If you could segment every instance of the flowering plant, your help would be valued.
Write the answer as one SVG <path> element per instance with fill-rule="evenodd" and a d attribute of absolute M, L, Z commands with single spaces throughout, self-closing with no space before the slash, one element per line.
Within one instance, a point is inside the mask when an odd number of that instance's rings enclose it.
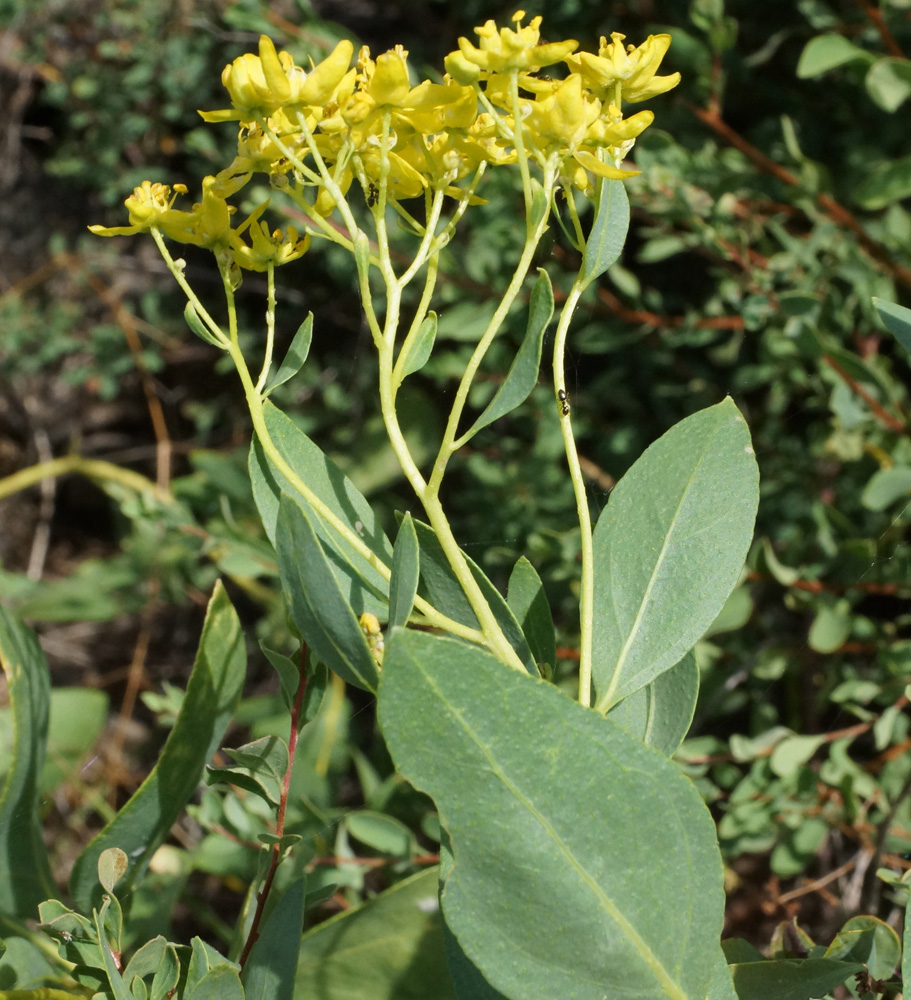
<path fill-rule="evenodd" d="M 564 369 L 570 323 L 581 297 L 620 256 L 629 223 L 626 158 L 654 114 L 623 109 L 673 89 L 680 75 L 657 75 L 671 39 L 655 34 L 637 48 L 615 33 L 594 52 L 579 51 L 576 40 L 541 43 L 540 19 L 517 12 L 510 27 L 488 21 L 446 58 L 443 80 L 414 84 L 402 46 L 376 56 L 345 41 L 307 70 L 265 38 L 221 74 L 232 107 L 202 113 L 207 122 L 239 124 L 237 156 L 204 182 L 200 201 L 178 208 L 187 188 L 145 181 L 127 201 L 129 226 L 91 229 L 104 237 L 149 232 L 187 300 L 186 317 L 193 332 L 231 358 L 256 432 L 248 463 L 256 504 L 275 551 L 290 617 L 301 640 L 298 662 L 270 651 L 291 717 L 288 741 L 268 737 L 229 753 L 234 763 L 208 769 L 207 782 L 257 795 L 277 815 L 230 954 L 153 939 L 122 964 L 123 914 L 113 887 L 140 885 L 230 721 L 244 679 L 240 623 L 223 589 L 214 594 L 184 703 L 154 774 L 77 859 L 69 887 L 81 914 L 54 899 L 40 904 L 42 922 L 59 939 L 74 982 L 117 1000 L 218 995 L 310 996 L 338 971 L 346 918 L 299 936 L 309 892 L 307 845 L 285 827 L 299 732 L 348 684 L 377 694 L 380 725 L 398 773 L 432 798 L 439 812 L 440 868 L 405 879 L 370 903 L 379 914 L 409 914 L 411 956 L 426 934 L 447 959 L 449 972 L 423 994 L 461 998 L 664 997 L 698 1000 L 774 994 L 778 964 L 725 958 L 720 943 L 723 908 L 722 866 L 713 822 L 695 787 L 670 759 L 689 728 L 700 680 L 692 649 L 720 612 L 742 571 L 758 500 L 756 465 L 744 420 L 730 399 L 692 415 L 655 442 L 620 482 L 594 528 L 574 437 Z M 518 560 L 504 597 L 457 543 L 440 496 L 450 463 L 478 432 L 521 404 L 536 385 L 556 299 L 545 268 L 530 280 L 536 253 L 551 222 L 557 222 L 581 263 L 558 313 L 549 368 L 580 531 L 579 669 L 575 700 L 563 689 L 545 586 L 529 561 Z M 307 362 L 314 317 L 304 319 L 282 363 L 275 364 L 276 267 L 299 261 L 327 241 L 350 252 L 377 359 L 379 406 L 389 441 L 427 522 L 404 513 L 393 544 L 363 495 L 268 396 Z M 400 426 L 398 391 L 433 355 L 437 325 L 434 303 L 440 256 L 483 193 L 485 176 L 502 168 L 518 172 L 524 206 L 524 239 L 511 277 L 460 376 L 436 456 L 423 468 Z M 497 391 L 477 414 L 468 415 L 478 375 L 510 312 L 528 299 L 526 335 Z M 245 270 L 265 273 L 267 292 L 262 350 L 252 363 L 241 345 L 235 297 Z M 224 320 L 206 309 L 171 249 L 175 242 L 206 248 L 214 254 L 224 294 Z M 267 224 L 268 199 L 242 217 L 231 201 L 259 174 L 302 219 L 301 229 Z M 4 666 L 16 659 L 40 687 L 40 652 L 21 625 L 4 615 L 0 636 Z M 31 831 L 27 838 L 43 878 L 21 877 L 17 899 L 23 912 L 46 893 L 45 867 Z M 797 973 L 796 983 L 840 984 L 858 965 L 833 957 L 826 969 Z M 406 265 L 392 252 L 392 220 L 414 239 Z M 14 710 L 28 714 L 27 703 L 19 671 L 11 687 Z M 758 979 L 768 992 L 742 992 Z"/>

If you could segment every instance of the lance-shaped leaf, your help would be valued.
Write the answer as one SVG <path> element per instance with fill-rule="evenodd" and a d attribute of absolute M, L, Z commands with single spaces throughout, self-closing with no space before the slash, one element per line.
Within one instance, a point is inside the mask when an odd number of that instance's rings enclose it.
<path fill-rule="evenodd" d="M 730 968 L 738 1000 L 804 1000 L 815 997 L 824 997 L 864 968 L 861 964 L 823 958 L 816 959 L 763 961 L 732 964 Z"/>
<path fill-rule="evenodd" d="M 600 184 L 597 205 L 591 231 L 584 250 L 580 279 L 585 288 L 617 261 L 623 249 L 629 228 L 630 216 L 629 202 L 623 181 L 615 179 L 601 179 Z"/>
<path fill-rule="evenodd" d="M 389 617 L 388 622 L 390 630 L 397 626 L 405 626 L 412 612 L 419 582 L 420 568 L 420 558 L 419 543 L 411 514 L 406 512 L 401 522 L 394 549 L 389 598 Z"/>
<path fill-rule="evenodd" d="M 332 572 L 322 544 L 308 515 L 295 497 L 282 495 L 277 524 L 276 548 L 283 586 L 293 620 L 303 638 L 322 661 L 346 681 L 366 690 L 375 691 L 378 678 L 377 666 L 355 613 Z"/>
<path fill-rule="evenodd" d="M 528 322 L 524 339 L 510 367 L 505 379 L 490 402 L 463 438 L 467 440 L 481 429 L 517 407 L 528 397 L 537 382 L 540 365 L 544 335 L 554 312 L 554 300 L 552 286 L 547 273 L 542 267 L 530 297 Z"/>
<path fill-rule="evenodd" d="M 184 315 L 185 320 L 193 333 L 206 342 L 222 350 L 225 350 L 226 342 L 220 340 L 211 332 L 197 312 L 193 303 L 188 301 L 185 307 Z"/>
<path fill-rule="evenodd" d="M 388 583 L 366 558 L 344 541 L 318 514 L 285 476 L 272 465 L 258 441 L 254 440 L 249 457 L 249 468 L 254 498 L 267 535 L 274 546 L 280 498 L 283 492 L 295 497 L 307 510 L 314 529 L 322 541 L 334 575 L 359 613 L 367 610 L 385 619 Z M 280 410 L 270 403 L 264 405 L 264 418 L 271 438 L 282 457 L 313 493 L 387 565 L 391 565 L 393 549 L 368 502 L 333 462 Z"/>
<path fill-rule="evenodd" d="M 53 893 L 53 883 L 46 850 L 42 839 L 38 808 L 39 778 L 44 764 L 50 696 L 50 684 L 47 664 L 37 639 L 12 613 L 0 606 L 0 664 L 5 675 L 13 723 L 9 765 L 0 788 L 0 913 L 34 916 L 38 904 Z"/>
<path fill-rule="evenodd" d="M 424 595 L 434 607 L 451 618 L 473 628 L 479 628 L 479 622 L 432 529 L 421 521 L 414 521 L 420 545 L 420 564 Z M 477 564 L 466 555 L 466 561 L 490 606 L 493 613 L 505 636 L 530 673 L 538 677 L 538 670 L 536 662 L 516 617 L 504 598 Z"/>
<path fill-rule="evenodd" d="M 738 581 L 752 536 L 758 500 L 758 470 L 745 421 L 730 398 L 679 422 L 642 455 L 615 488 L 594 532 L 593 676 L 597 694 L 596 706 L 602 713 L 676 664 L 712 624 Z"/>
<path fill-rule="evenodd" d="M 874 297 L 873 304 L 885 325 L 907 352 L 911 353 L 911 310 L 893 303 Z"/>
<path fill-rule="evenodd" d="M 607 717 L 647 744 L 656 748 L 669 757 L 677 751 L 691 725 L 697 701 L 699 686 L 699 671 L 692 650 L 677 664 L 612 708 Z"/>
<path fill-rule="evenodd" d="M 414 338 L 403 346 L 404 356 L 396 362 L 396 374 L 399 383 L 409 375 L 421 370 L 430 358 L 437 334 L 438 318 L 436 312 L 430 311 L 419 326 L 418 331 Z"/>
<path fill-rule="evenodd" d="M 292 885 L 281 898 L 252 949 L 241 976 L 246 1000 L 292 1000 L 295 974 L 302 935 L 305 894 L 303 880 L 299 880 Z"/>
<path fill-rule="evenodd" d="M 76 861 L 70 880 L 70 891 L 79 908 L 87 912 L 99 904 L 101 888 L 97 880 L 97 861 L 103 850 L 112 847 L 121 848 L 131 861 L 122 893 L 126 893 L 146 869 L 149 859 L 165 839 L 200 782 L 205 764 L 219 747 L 224 733 L 233 717 L 245 678 L 246 654 L 239 620 L 220 581 L 210 601 L 199 647 L 178 717 L 152 771 L 117 815 L 88 845 Z"/>
<path fill-rule="evenodd" d="M 556 664 L 556 648 L 554 624 L 550 608 L 541 578 L 530 562 L 523 556 L 517 562 L 509 578 L 507 590 L 507 603 L 518 621 L 536 662 L 545 672 L 552 671 Z"/>
<path fill-rule="evenodd" d="M 536 1000 L 572 997 L 576 1000 L 638 1000 L 661 997 L 673 1000 L 704 1000 L 713 974 L 723 916 L 722 868 L 713 821 L 693 784 L 666 758 L 547 683 L 515 672 L 481 649 L 427 634 L 399 631 L 387 649 L 379 697 L 379 719 L 397 768 L 407 780 L 433 797 L 452 842 L 454 865 L 441 896 L 445 920 L 467 955 L 489 983 L 506 997 Z"/>
<path fill-rule="evenodd" d="M 296 333 L 280 366 L 268 383 L 266 395 L 270 394 L 274 389 L 291 379 L 303 366 L 308 356 L 312 340 L 313 316 L 312 311 L 301 324 Z"/>

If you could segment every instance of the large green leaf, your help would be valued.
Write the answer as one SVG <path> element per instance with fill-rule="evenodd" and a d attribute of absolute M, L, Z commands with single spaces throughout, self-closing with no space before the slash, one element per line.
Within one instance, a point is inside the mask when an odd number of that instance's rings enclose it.
<path fill-rule="evenodd" d="M 45 759 L 50 693 L 50 685 L 47 664 L 37 639 L 12 613 L 0 606 L 0 664 L 5 675 L 13 722 L 11 756 L 0 794 L 0 912 L 20 916 L 34 916 L 39 902 L 53 894 L 53 883 L 46 850 L 42 839 L 38 810 L 39 781 Z"/>
<path fill-rule="evenodd" d="M 154 767 L 145 780 L 112 821 L 89 843 L 75 863 L 70 880 L 71 895 L 80 909 L 87 913 L 99 903 L 101 889 L 97 880 L 97 861 L 103 850 L 112 847 L 122 848 L 131 861 L 125 881 L 125 893 L 144 871 L 153 853 L 163 842 L 200 782 L 205 764 L 219 747 L 224 733 L 232 719 L 244 682 L 246 666 L 246 652 L 239 620 L 223 587 L 219 581 L 210 600 L 198 650 L 179 715 Z"/>
<path fill-rule="evenodd" d="M 322 662 L 348 682 L 367 690 L 375 690 L 378 677 L 377 666 L 351 604 L 340 588 L 330 568 L 323 545 L 317 535 L 313 522 L 295 496 L 283 495 L 277 525 L 276 547 L 283 586 L 292 617 L 303 638 Z"/>
<path fill-rule="evenodd" d="M 388 583 L 366 558 L 348 544 L 329 526 L 286 477 L 271 464 L 257 439 L 253 441 L 249 457 L 249 468 L 254 497 L 267 535 L 274 546 L 281 493 L 294 496 L 307 511 L 314 529 L 322 542 L 333 573 L 358 611 L 369 611 L 385 619 Z M 368 502 L 344 474 L 297 426 L 287 415 L 270 403 L 264 405 L 265 422 L 271 438 L 283 458 L 319 500 L 330 510 L 385 563 L 391 566 L 393 549 Z"/>
<path fill-rule="evenodd" d="M 540 365 L 544 335 L 553 315 L 554 301 L 552 286 L 547 272 L 542 267 L 530 297 L 528 320 L 525 337 L 513 360 L 505 379 L 490 402 L 466 434 L 466 439 L 520 405 L 529 395 L 537 382 Z"/>
<path fill-rule="evenodd" d="M 723 914 L 722 868 L 713 822 L 695 787 L 663 756 L 545 682 L 515 672 L 484 651 L 449 639 L 399 630 L 388 643 L 379 695 L 379 718 L 396 766 L 405 778 L 434 798 L 452 841 L 455 862 L 442 895 L 444 916 L 465 952 L 491 985 L 512 1000 L 641 1000 L 645 997 L 704 1000 L 713 973 Z"/>
<path fill-rule="evenodd" d="M 680 662 L 628 697 L 610 710 L 607 717 L 648 745 L 656 748 L 669 757 L 679 748 L 692 722 L 699 690 L 699 672 L 694 654 L 689 651 Z"/>
<path fill-rule="evenodd" d="M 332 918 L 305 934 L 301 942 L 294 996 L 300 1000 L 455 1000 L 444 957 L 437 889 L 438 870 L 433 868 L 402 881 L 359 907 Z"/>
<path fill-rule="evenodd" d="M 594 600 L 593 673 L 599 711 L 605 711 L 677 663 L 714 621 L 738 581 L 751 538 L 758 501 L 758 470 L 745 421 L 730 398 L 686 418 L 651 445 L 616 486 L 594 532 L 595 595 Z"/>

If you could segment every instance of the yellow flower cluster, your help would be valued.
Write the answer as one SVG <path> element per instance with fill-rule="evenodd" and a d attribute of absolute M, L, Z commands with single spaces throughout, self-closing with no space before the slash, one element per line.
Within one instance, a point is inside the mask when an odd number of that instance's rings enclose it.
<path fill-rule="evenodd" d="M 514 163 L 519 158 L 553 171 L 561 183 L 591 194 L 595 177 L 624 178 L 636 173 L 620 166 L 636 138 L 654 119 L 650 110 L 623 117 L 622 103 L 647 100 L 677 85 L 680 74 L 656 75 L 671 38 L 653 34 L 641 46 L 623 46 L 623 34 L 602 40 L 597 54 L 577 51 L 577 41 L 540 42 L 540 16 L 523 26 L 524 11 L 516 13 L 512 27 L 498 28 L 492 20 L 477 28 L 478 46 L 461 37 L 458 50 L 446 57 L 444 82 L 411 84 L 407 52 L 400 46 L 374 57 L 362 46 L 352 67 L 353 45 L 342 40 L 325 60 L 305 71 L 263 35 L 257 55 L 245 54 L 226 66 L 221 76 L 233 107 L 200 114 L 209 122 L 239 121 L 238 155 L 229 167 L 204 182 L 203 199 L 189 211 L 176 210 L 171 188 L 146 182 L 127 201 L 131 226 L 110 229 L 91 227 L 102 236 L 131 233 L 156 227 L 173 240 L 205 246 L 231 256 L 240 267 L 258 270 L 302 256 L 308 245 L 293 229 L 271 233 L 259 219 L 266 206 L 260 206 L 239 226 L 231 227 L 232 209 L 226 201 L 257 173 L 268 174 L 274 186 L 286 188 L 312 217 L 327 217 L 357 180 L 370 206 L 379 200 L 395 202 L 441 191 L 455 198 L 468 197 L 459 183 L 476 177 L 480 166 Z M 552 78 L 541 71 L 561 63 L 566 71 Z"/>

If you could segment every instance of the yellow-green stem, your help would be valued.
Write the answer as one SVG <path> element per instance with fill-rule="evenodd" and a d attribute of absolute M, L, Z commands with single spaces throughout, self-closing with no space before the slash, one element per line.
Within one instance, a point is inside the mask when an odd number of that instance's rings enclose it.
<path fill-rule="evenodd" d="M 81 474 L 100 483 L 110 482 L 115 483 L 137 493 L 150 493 L 163 502 L 169 502 L 173 499 L 169 493 L 163 493 L 155 483 L 140 474 L 103 460 L 84 458 L 78 455 L 68 455 L 28 467 L 0 480 L 0 500 L 35 485 L 48 478 L 55 478 L 70 474 Z"/>
<path fill-rule="evenodd" d="M 559 395 L 565 392 L 565 352 L 567 335 L 573 312 L 584 289 L 583 285 L 578 278 L 569 293 L 561 311 L 556 331 L 553 358 L 554 391 L 560 408 L 560 424 L 574 495 L 580 532 L 581 559 L 580 602 L 580 647 L 579 702 L 586 707 L 591 705 L 594 576 L 592 528 L 586 490 L 572 429 L 571 401 Z"/>

